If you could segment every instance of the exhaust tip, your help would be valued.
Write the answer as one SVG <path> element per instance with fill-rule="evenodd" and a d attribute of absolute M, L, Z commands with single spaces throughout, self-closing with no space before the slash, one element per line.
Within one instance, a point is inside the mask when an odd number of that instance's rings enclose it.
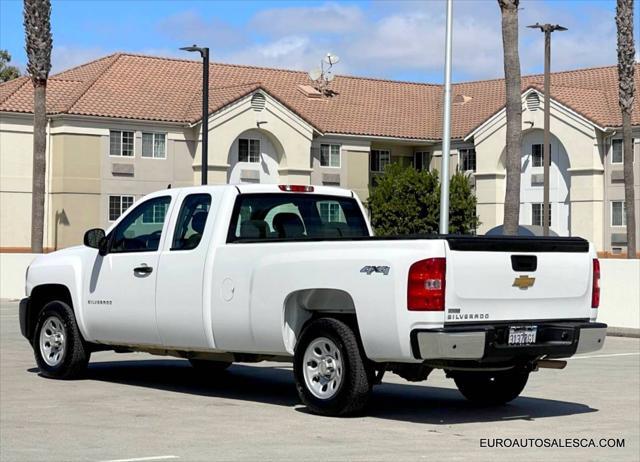
<path fill-rule="evenodd" d="M 536 367 L 539 368 L 559 369 L 563 369 L 567 366 L 567 361 L 565 360 L 554 360 L 544 359 L 536 362 Z"/>

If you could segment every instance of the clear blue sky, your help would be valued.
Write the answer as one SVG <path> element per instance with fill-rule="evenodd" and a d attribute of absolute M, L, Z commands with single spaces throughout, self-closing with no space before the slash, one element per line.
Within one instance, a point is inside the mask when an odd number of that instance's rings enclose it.
<path fill-rule="evenodd" d="M 53 64 L 55 72 L 119 50 L 163 56 L 190 57 L 178 47 L 195 43 L 212 48 L 212 60 L 227 62 L 309 70 L 317 65 L 323 54 L 329 51 L 342 57 L 337 73 L 439 83 L 442 79 L 444 26 L 444 4 L 443 0 L 407 1 L 351 1 L 329 2 L 305 1 L 95 1 L 53 0 L 52 23 L 54 41 Z M 553 70 L 615 64 L 615 0 L 522 0 L 520 15 L 520 50 L 523 73 L 541 72 L 543 46 L 541 33 L 523 27 L 538 21 L 559 23 L 569 28 L 567 32 L 553 34 Z M 501 77 L 503 73 L 499 7 L 496 0 L 454 0 L 454 77 L 457 81 Z M 0 0 L 0 48 L 9 50 L 15 64 L 23 68 L 26 62 L 22 21 L 22 1 Z"/>

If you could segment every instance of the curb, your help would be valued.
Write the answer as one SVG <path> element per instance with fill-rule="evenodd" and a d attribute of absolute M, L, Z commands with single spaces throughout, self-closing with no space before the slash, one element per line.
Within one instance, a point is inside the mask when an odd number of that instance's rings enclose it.
<path fill-rule="evenodd" d="M 640 329 L 636 328 L 612 327 L 607 327 L 607 336 L 617 337 L 640 338 Z"/>

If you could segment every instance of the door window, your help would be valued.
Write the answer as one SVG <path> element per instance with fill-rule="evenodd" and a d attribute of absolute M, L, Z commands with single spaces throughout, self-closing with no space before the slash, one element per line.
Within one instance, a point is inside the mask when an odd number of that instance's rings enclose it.
<path fill-rule="evenodd" d="M 171 250 L 189 250 L 197 247 L 202 238 L 211 204 L 211 196 L 208 194 L 191 194 L 185 198 L 181 207 L 176 226 L 173 238 Z"/>
<path fill-rule="evenodd" d="M 126 216 L 124 218 L 113 231 L 110 235 L 110 253 L 135 252 L 156 251 L 159 246 L 162 230 L 171 198 L 167 196 L 150 199 L 139 205 Z M 148 217 L 153 217 L 152 221 Z"/>

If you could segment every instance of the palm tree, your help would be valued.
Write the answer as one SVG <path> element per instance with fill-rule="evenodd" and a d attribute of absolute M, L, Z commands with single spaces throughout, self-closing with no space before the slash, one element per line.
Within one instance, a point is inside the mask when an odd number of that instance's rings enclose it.
<path fill-rule="evenodd" d="M 506 189 L 504 205 L 504 234 L 511 235 L 517 234 L 519 221 L 521 169 L 521 143 L 522 121 L 521 92 L 521 75 L 518 48 L 518 12 L 519 0 L 498 0 L 501 11 L 505 82 L 506 88 Z"/>
<path fill-rule="evenodd" d="M 619 92 L 619 103 L 622 115 L 624 180 L 625 186 L 625 192 L 627 243 L 628 258 L 636 258 L 636 231 L 633 162 L 633 147 L 631 122 L 635 89 L 634 79 L 635 61 L 635 52 L 633 30 L 633 0 L 617 0 L 616 16 Z"/>
<path fill-rule="evenodd" d="M 46 163 L 45 153 L 46 149 L 46 89 L 49 72 L 51 68 L 52 37 L 50 23 L 51 5 L 49 0 L 24 0 L 24 21 L 27 57 L 28 57 L 27 71 L 31 78 L 34 88 L 34 117 L 33 140 L 33 155 L 31 244 L 32 252 L 39 253 L 43 252 L 44 207 Z"/>

